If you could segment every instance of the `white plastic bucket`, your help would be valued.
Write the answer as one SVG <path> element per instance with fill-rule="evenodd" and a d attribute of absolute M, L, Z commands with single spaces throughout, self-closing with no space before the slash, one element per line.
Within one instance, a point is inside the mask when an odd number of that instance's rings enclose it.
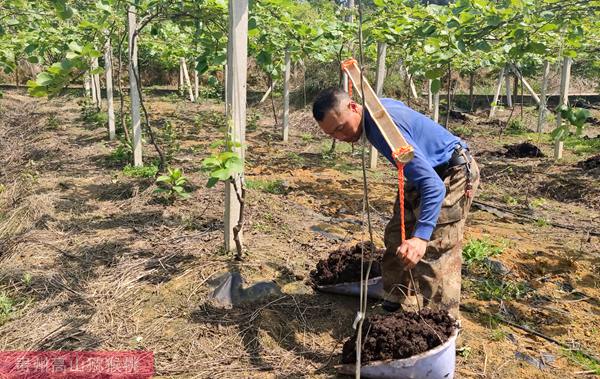
<path fill-rule="evenodd" d="M 388 379 L 454 379 L 456 356 L 456 339 L 460 329 L 458 326 L 447 341 L 441 345 L 418 355 L 403 359 L 371 362 L 361 367 L 361 377 L 367 378 Z M 355 364 L 347 364 L 339 366 L 340 374 L 354 375 L 355 369 Z"/>

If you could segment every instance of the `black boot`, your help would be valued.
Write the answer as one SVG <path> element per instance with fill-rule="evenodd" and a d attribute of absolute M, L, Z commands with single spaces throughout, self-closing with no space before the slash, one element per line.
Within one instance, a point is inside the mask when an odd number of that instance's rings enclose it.
<path fill-rule="evenodd" d="M 398 303 L 385 300 L 382 304 L 382 307 L 385 311 L 390 312 L 394 312 L 398 311 L 401 307 L 401 304 Z"/>

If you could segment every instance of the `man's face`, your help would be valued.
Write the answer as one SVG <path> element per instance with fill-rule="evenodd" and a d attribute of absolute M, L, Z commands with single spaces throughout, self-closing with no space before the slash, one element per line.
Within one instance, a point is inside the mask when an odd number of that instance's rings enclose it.
<path fill-rule="evenodd" d="M 362 114 L 362 107 L 351 100 L 347 99 L 341 101 L 338 107 L 328 111 L 322 121 L 318 122 L 319 125 L 324 132 L 334 138 L 346 142 L 355 142 L 360 139 L 362 132 L 361 122 Z"/>

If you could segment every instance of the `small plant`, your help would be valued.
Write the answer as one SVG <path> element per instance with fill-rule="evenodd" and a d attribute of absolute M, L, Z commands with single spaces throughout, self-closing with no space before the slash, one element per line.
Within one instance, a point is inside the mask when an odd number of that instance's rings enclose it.
<path fill-rule="evenodd" d="M 503 200 L 507 205 L 511 206 L 515 206 L 519 203 L 518 199 L 517 199 L 510 195 L 505 195 L 503 196 Z"/>
<path fill-rule="evenodd" d="M 12 314 L 15 310 L 15 306 L 14 302 L 9 296 L 2 292 L 1 294 L 0 292 L 0 326 L 9 319 Z"/>
<path fill-rule="evenodd" d="M 466 346 L 466 345 L 462 347 L 457 349 L 456 352 L 458 355 L 466 360 L 469 358 L 472 352 L 472 348 L 470 346 Z"/>
<path fill-rule="evenodd" d="M 513 119 L 508 123 L 507 128 L 507 132 L 508 134 L 517 135 L 523 134 L 527 132 L 528 130 L 524 123 L 521 120 L 517 119 Z"/>
<path fill-rule="evenodd" d="M 305 142 L 311 142 L 313 139 L 313 135 L 309 133 L 304 133 L 301 135 L 301 139 Z"/>
<path fill-rule="evenodd" d="M 55 130 L 59 129 L 60 125 L 58 120 L 56 116 L 55 115 L 51 115 L 47 120 L 46 125 L 47 128 L 51 130 Z"/>
<path fill-rule="evenodd" d="M 100 110 L 88 99 L 86 99 L 78 104 L 81 104 L 82 120 L 84 121 L 93 128 L 98 128 L 107 126 L 108 121 L 108 117 L 107 113 Z"/>
<path fill-rule="evenodd" d="M 133 157 L 133 148 L 132 143 L 121 137 L 119 139 L 119 144 L 111 153 L 108 158 L 108 161 L 117 164 L 127 163 L 132 161 Z"/>
<path fill-rule="evenodd" d="M 529 204 L 531 208 L 537 208 L 541 207 L 546 204 L 546 200 L 543 198 L 536 198 L 532 200 L 531 201 Z"/>
<path fill-rule="evenodd" d="M 180 152 L 180 144 L 178 140 L 178 135 L 176 130 L 170 121 L 165 120 L 163 124 L 162 132 L 160 138 L 162 143 L 165 147 L 165 159 L 167 163 L 170 163 L 174 157 L 176 153 Z"/>
<path fill-rule="evenodd" d="M 545 219 L 544 218 L 540 218 L 536 220 L 536 226 L 541 227 L 545 227 L 549 226 L 549 222 Z"/>
<path fill-rule="evenodd" d="M 258 126 L 258 122 L 260 119 L 260 117 L 258 113 L 252 113 L 247 115 L 247 122 L 246 129 L 249 131 L 253 131 L 257 130 Z"/>
<path fill-rule="evenodd" d="M 294 152 L 289 152 L 285 154 L 285 159 L 290 162 L 291 166 L 296 167 L 300 167 L 304 165 L 305 161 L 303 157 L 298 154 Z"/>
<path fill-rule="evenodd" d="M 519 299 L 523 298 L 529 290 L 524 283 L 515 283 L 517 282 L 495 279 L 485 279 L 474 283 L 474 289 L 477 295 L 480 300 L 488 300 L 505 301 Z"/>
<path fill-rule="evenodd" d="M 591 374 L 600 375 L 600 361 L 578 350 L 563 349 L 562 352 L 565 357 L 579 365 L 583 367 Z"/>
<path fill-rule="evenodd" d="M 457 126 L 452 129 L 453 133 L 460 137 L 469 137 L 473 135 L 473 133 L 472 129 L 465 125 L 461 125 Z"/>
<path fill-rule="evenodd" d="M 156 179 L 156 183 L 159 187 L 155 191 L 155 193 L 160 193 L 166 195 L 169 202 L 173 203 L 177 197 L 184 198 L 188 198 L 190 195 L 188 191 L 184 187 L 188 180 L 183 174 L 182 170 L 177 168 L 173 169 L 169 168 L 168 171 L 168 175 L 164 175 L 160 176 Z"/>
<path fill-rule="evenodd" d="M 245 193 L 246 192 L 243 180 L 240 180 L 241 186 L 238 186 L 236 178 L 243 172 L 243 162 L 236 152 L 231 151 L 229 148 L 226 152 L 216 153 L 203 160 L 201 168 L 204 171 L 209 173 L 209 178 L 207 183 L 207 187 L 214 187 L 220 180 L 232 184 L 234 189 L 235 194 L 240 205 L 237 224 L 233 227 L 234 239 L 236 246 L 236 259 L 241 261 L 243 250 L 241 240 L 239 234 L 242 229 L 244 221 Z M 229 137 L 225 143 L 228 147 L 234 145 Z"/>
<path fill-rule="evenodd" d="M 476 262 L 482 262 L 487 258 L 493 256 L 499 255 L 503 252 L 502 248 L 494 245 L 487 239 L 470 239 L 463 249 L 462 253 L 463 259 L 468 266 Z"/>
<path fill-rule="evenodd" d="M 284 184 L 282 180 L 262 180 L 259 179 L 255 180 L 246 180 L 246 187 L 249 189 L 254 189 L 273 194 L 282 194 L 286 193 Z"/>
<path fill-rule="evenodd" d="M 148 165 L 136 167 L 129 164 L 123 168 L 123 174 L 129 177 L 148 178 L 155 177 L 158 172 L 158 166 L 154 165 Z"/>
<path fill-rule="evenodd" d="M 28 287 L 30 286 L 32 281 L 32 277 L 30 273 L 24 273 L 23 276 L 22 281 L 25 286 Z"/>
<path fill-rule="evenodd" d="M 243 162 L 235 152 L 230 151 L 226 151 L 221 153 L 213 155 L 203 160 L 202 165 L 202 170 L 208 172 L 209 172 L 209 179 L 207 183 L 208 188 L 214 187 L 218 181 L 227 181 L 232 179 L 237 174 L 241 173 L 243 168 Z"/>
<path fill-rule="evenodd" d="M 506 339 L 507 333 L 503 330 L 499 328 L 492 330 L 492 332 L 490 334 L 490 339 L 494 341 L 504 341 L 502 340 Z"/>
<path fill-rule="evenodd" d="M 569 135 L 571 126 L 576 127 L 575 134 L 577 136 L 581 136 L 582 132 L 587 120 L 590 116 L 590 112 L 586 109 L 580 108 L 574 108 L 567 105 L 561 105 L 557 110 L 561 116 L 561 125 L 554 129 L 551 133 L 552 138 L 556 141 L 563 141 Z"/>
<path fill-rule="evenodd" d="M 6 189 L 5 185 L 1 183 L 0 184 L 0 194 L 4 192 Z"/>

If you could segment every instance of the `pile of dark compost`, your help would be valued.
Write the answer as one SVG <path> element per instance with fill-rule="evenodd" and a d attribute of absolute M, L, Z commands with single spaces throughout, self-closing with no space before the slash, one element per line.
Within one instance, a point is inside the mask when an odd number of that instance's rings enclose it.
<path fill-rule="evenodd" d="M 456 321 L 444 310 L 436 311 L 426 308 L 418 312 L 400 311 L 383 315 L 373 315 L 366 319 L 363 326 L 362 340 L 363 344 L 361 356 L 362 364 L 375 361 L 407 358 L 428 351 L 446 342 L 457 327 Z M 356 363 L 356 334 L 344 343 L 342 355 L 342 363 Z"/>
<path fill-rule="evenodd" d="M 504 155 L 509 158 L 530 158 L 545 157 L 541 150 L 536 146 L 528 142 L 516 144 L 510 145 L 503 145 L 506 150 Z"/>
<path fill-rule="evenodd" d="M 332 252 L 327 259 L 320 260 L 317 264 L 315 270 L 311 271 L 310 275 L 312 283 L 320 286 L 361 281 L 361 254 L 364 248 L 364 258 L 363 275 L 366 275 L 368 263 L 369 260 L 373 260 L 369 278 L 380 277 L 381 273 L 380 263 L 383 257 L 385 249 L 378 249 L 369 242 L 361 242 L 352 247 L 344 247 Z"/>
<path fill-rule="evenodd" d="M 577 162 L 577 166 L 585 170 L 591 170 L 596 169 L 600 167 L 600 154 L 593 156 L 583 161 Z"/>

